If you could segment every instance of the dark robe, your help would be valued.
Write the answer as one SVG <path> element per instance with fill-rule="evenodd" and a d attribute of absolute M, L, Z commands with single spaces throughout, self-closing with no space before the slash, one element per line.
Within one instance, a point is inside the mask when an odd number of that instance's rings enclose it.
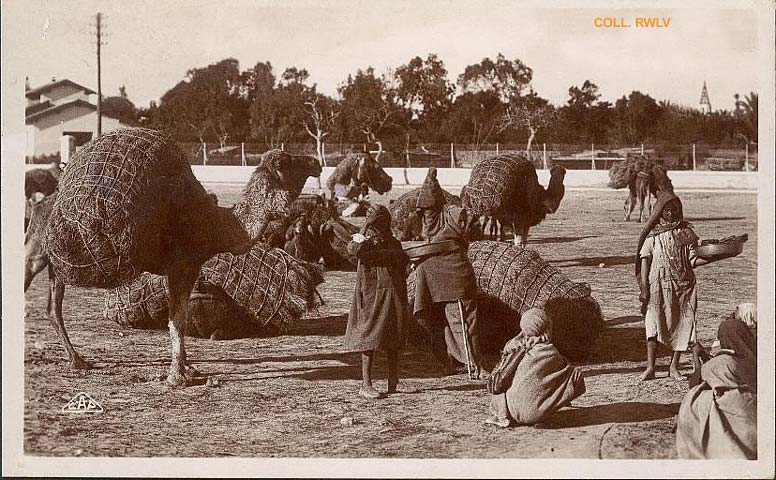
<path fill-rule="evenodd" d="M 454 240 L 460 244 L 460 248 L 452 252 L 431 257 L 421 262 L 416 269 L 416 287 L 413 314 L 430 307 L 434 303 L 443 303 L 452 302 L 462 299 L 474 299 L 477 295 L 477 285 L 475 273 L 467 256 L 468 243 L 465 238 L 464 230 L 457 224 L 457 220 L 454 216 L 454 211 L 460 211 L 455 207 L 443 206 L 441 212 L 426 211 L 426 215 L 431 216 L 430 220 L 424 221 L 424 232 L 432 243 L 447 240 Z"/>
<path fill-rule="evenodd" d="M 344 344 L 347 351 L 395 350 L 402 346 L 403 334 L 409 313 L 406 280 L 408 260 L 399 241 L 391 235 L 386 235 L 381 238 L 372 238 L 360 243 L 352 242 L 348 243 L 348 251 L 358 258 L 357 276 L 354 297 L 349 315 Z"/>

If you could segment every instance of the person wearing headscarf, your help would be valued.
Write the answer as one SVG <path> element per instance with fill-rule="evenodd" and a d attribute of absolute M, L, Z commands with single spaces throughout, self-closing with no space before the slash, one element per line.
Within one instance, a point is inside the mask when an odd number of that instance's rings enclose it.
<path fill-rule="evenodd" d="M 358 258 L 356 285 L 346 330 L 344 344 L 347 351 L 361 352 L 362 366 L 362 383 L 358 395 L 372 399 L 379 398 L 383 395 L 373 387 L 371 374 L 375 350 L 386 350 L 388 361 L 388 394 L 403 390 L 398 381 L 398 352 L 403 343 L 403 335 L 409 312 L 406 282 L 408 260 L 400 242 L 391 234 L 391 217 L 387 208 L 381 205 L 369 206 L 365 223 L 360 232 L 353 235 L 353 239 L 347 246 L 348 252 Z"/>
<path fill-rule="evenodd" d="M 514 423 L 520 425 L 531 425 L 543 422 L 554 413 L 584 393 L 586 389 L 584 379 L 580 371 L 574 368 L 552 343 L 552 324 L 542 309 L 532 308 L 523 313 L 520 322 L 521 332 L 506 344 L 502 352 L 502 361 L 494 370 L 488 383 L 488 389 L 491 394 L 490 412 L 491 416 L 484 422 L 504 428 Z"/>
<path fill-rule="evenodd" d="M 756 339 L 750 328 L 743 322 L 733 317 L 722 321 L 718 330 L 719 350 L 714 357 L 702 366 L 702 383 L 690 389 L 681 403 L 677 420 L 676 442 L 678 457 L 684 459 L 703 459 L 726 458 L 757 459 L 757 362 Z"/>
<path fill-rule="evenodd" d="M 473 378 L 487 377 L 487 373 L 482 365 L 479 328 L 477 317 L 477 299 L 478 290 L 475 273 L 467 255 L 468 244 L 466 232 L 468 218 L 465 209 L 445 204 L 445 197 L 436 177 L 436 169 L 430 167 L 417 199 L 416 208 L 423 223 L 423 236 L 430 244 L 450 240 L 458 245 L 457 250 L 425 258 L 416 268 L 415 298 L 412 313 L 430 335 L 432 352 L 446 373 L 458 372 L 453 363 L 464 364 Z"/>
<path fill-rule="evenodd" d="M 756 306 L 752 303 L 744 303 L 737 305 L 734 313 L 734 317 L 744 322 L 747 326 L 753 333 L 756 339 L 757 323 L 757 315 Z"/>
<path fill-rule="evenodd" d="M 696 314 L 697 304 L 696 279 L 693 268 L 709 262 L 696 254 L 698 238 L 688 222 L 684 221 L 681 201 L 674 193 L 661 190 L 658 194 L 658 199 L 651 215 L 639 238 L 636 261 L 636 275 L 639 281 L 642 312 L 645 316 L 645 328 L 647 340 L 647 367 L 641 376 L 641 380 L 655 379 L 655 360 L 658 343 L 668 346 L 673 352 L 669 370 L 670 376 L 678 380 L 683 378 L 678 369 L 680 354 L 692 346 L 694 372 L 700 368 L 701 345 L 696 340 Z"/>

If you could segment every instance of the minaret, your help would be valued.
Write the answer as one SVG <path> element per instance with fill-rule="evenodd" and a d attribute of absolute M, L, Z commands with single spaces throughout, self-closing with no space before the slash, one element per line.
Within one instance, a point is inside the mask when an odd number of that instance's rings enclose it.
<path fill-rule="evenodd" d="M 703 114 L 711 114 L 712 110 L 711 104 L 709 99 L 708 92 L 705 80 L 704 79 L 699 105 L 700 103 L 700 109 Z"/>

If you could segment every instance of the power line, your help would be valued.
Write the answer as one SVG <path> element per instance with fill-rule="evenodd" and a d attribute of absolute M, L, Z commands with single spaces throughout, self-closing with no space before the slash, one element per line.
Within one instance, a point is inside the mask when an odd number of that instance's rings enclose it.
<path fill-rule="evenodd" d="M 99 12 L 96 15 L 94 24 L 95 30 L 96 51 L 97 57 L 97 136 L 101 135 L 102 127 L 102 110 L 101 106 L 102 102 L 101 85 L 101 47 L 108 43 L 104 41 L 105 33 L 105 25 L 103 21 L 105 17 Z"/>

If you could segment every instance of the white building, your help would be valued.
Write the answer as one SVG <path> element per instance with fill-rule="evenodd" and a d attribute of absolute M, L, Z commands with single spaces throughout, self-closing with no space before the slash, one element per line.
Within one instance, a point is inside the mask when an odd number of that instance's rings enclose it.
<path fill-rule="evenodd" d="M 56 154 L 60 148 L 60 136 L 71 135 L 76 139 L 76 146 L 82 145 L 96 136 L 97 124 L 97 106 L 90 102 L 89 96 L 96 92 L 69 80 L 52 80 L 51 83 L 26 91 L 27 105 L 25 110 L 26 124 L 26 153 L 28 157 Z M 105 132 L 127 126 L 115 119 L 102 114 L 102 131 Z"/>

